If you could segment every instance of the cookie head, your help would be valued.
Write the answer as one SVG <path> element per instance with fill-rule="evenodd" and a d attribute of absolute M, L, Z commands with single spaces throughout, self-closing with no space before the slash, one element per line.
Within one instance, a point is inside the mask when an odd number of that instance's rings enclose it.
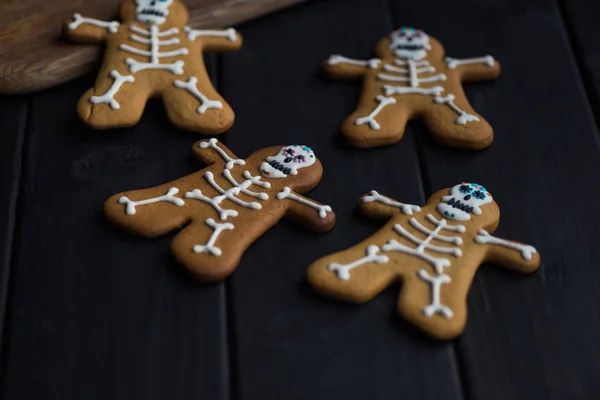
<path fill-rule="evenodd" d="M 309 167 L 316 162 L 316 157 L 311 148 L 303 145 L 289 145 L 284 147 L 274 156 L 270 156 L 266 157 L 265 161 L 260 164 L 259 169 L 262 176 L 269 178 L 279 179 L 288 177 L 288 175 L 298 175 L 300 169 Z"/>
<path fill-rule="evenodd" d="M 473 215 L 482 215 L 482 208 L 489 204 L 493 201 L 492 195 L 482 186 L 478 184 L 464 182 L 451 188 L 449 195 L 442 196 L 440 202 L 437 206 L 438 212 L 446 218 L 458 221 L 469 221 Z"/>
<path fill-rule="evenodd" d="M 186 25 L 188 18 L 187 10 L 180 0 L 124 0 L 121 6 L 121 17 L 124 22 L 133 21 L 150 25 L 163 26 L 161 25 L 178 26 Z"/>
<path fill-rule="evenodd" d="M 401 59 L 412 60 L 420 60 L 426 57 L 429 50 L 431 50 L 430 39 L 429 35 L 422 31 L 411 27 L 401 27 L 401 28 L 391 33 L 390 36 L 389 50 L 397 57 Z"/>

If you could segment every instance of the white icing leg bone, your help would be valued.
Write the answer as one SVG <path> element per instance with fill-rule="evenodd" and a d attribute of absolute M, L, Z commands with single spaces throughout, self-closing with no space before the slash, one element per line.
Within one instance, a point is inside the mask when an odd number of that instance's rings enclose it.
<path fill-rule="evenodd" d="M 229 217 L 234 217 L 238 216 L 238 212 L 236 210 L 226 209 L 221 208 L 220 204 L 226 197 L 225 195 L 217 196 L 213 198 L 208 197 L 203 195 L 199 189 L 194 189 L 193 191 L 185 193 L 184 197 L 186 198 L 199 200 L 205 202 L 211 206 L 219 213 L 219 217 L 221 220 L 225 220 Z M 229 193 L 239 193 L 240 188 L 231 188 Z"/>
<path fill-rule="evenodd" d="M 151 63 L 139 62 L 131 58 L 126 58 L 125 62 L 130 68 L 130 72 L 135 73 L 144 70 L 152 69 L 161 70 L 167 70 L 171 72 L 176 75 L 180 75 L 183 74 L 183 69 L 184 63 L 181 59 L 170 64 L 163 64 Z"/>
<path fill-rule="evenodd" d="M 430 88 L 410 87 L 405 87 L 388 85 L 384 85 L 383 88 L 385 95 L 388 96 L 395 94 L 411 94 L 434 95 L 439 96 L 444 90 L 444 88 L 440 86 L 435 86 Z"/>
<path fill-rule="evenodd" d="M 178 206 L 182 206 L 185 204 L 184 200 L 173 196 L 178 193 L 180 190 L 172 186 L 165 195 L 153 198 L 143 200 L 135 201 L 131 201 L 127 196 L 123 196 L 118 199 L 118 203 L 126 205 L 125 213 L 128 215 L 132 215 L 136 214 L 136 206 L 149 204 L 159 202 L 169 202 Z"/>
<path fill-rule="evenodd" d="M 208 241 L 205 245 L 195 245 L 192 250 L 196 253 L 209 253 L 215 256 L 219 256 L 222 254 L 222 250 L 220 248 L 215 246 L 216 241 L 223 230 L 234 230 L 234 225 L 230 223 L 217 223 L 213 218 L 208 218 L 205 222 L 206 225 L 210 227 L 214 230 L 210 237 Z"/>
<path fill-rule="evenodd" d="M 347 64 L 359 66 L 367 66 L 372 69 L 377 68 L 381 62 L 381 60 L 376 58 L 368 60 L 360 60 L 348 58 L 340 55 L 331 55 L 327 62 L 330 65 L 334 65 L 342 63 Z"/>
<path fill-rule="evenodd" d="M 537 250 L 533 246 L 529 245 L 523 245 L 510 241 L 506 240 L 490 235 L 487 231 L 483 230 L 478 230 L 478 236 L 474 239 L 476 243 L 483 244 L 491 244 L 498 245 L 513 249 L 521 252 L 521 255 L 523 259 L 528 261 L 532 259 L 533 254 L 537 253 Z"/>
<path fill-rule="evenodd" d="M 173 83 L 175 87 L 185 89 L 198 99 L 201 103 L 200 107 L 198 107 L 197 111 L 199 114 L 203 114 L 209 109 L 213 108 L 218 109 L 222 109 L 223 105 L 220 101 L 214 100 L 210 100 L 203 94 L 197 89 L 196 85 L 199 80 L 195 77 L 190 77 L 188 81 L 184 82 L 176 79 Z"/>
<path fill-rule="evenodd" d="M 401 209 L 402 213 L 406 215 L 412 215 L 413 211 L 417 212 L 421 211 L 421 207 L 414 205 L 401 203 L 396 201 L 393 201 L 381 195 L 377 191 L 371 190 L 369 195 L 362 198 L 362 203 L 369 203 L 374 201 Z"/>
<path fill-rule="evenodd" d="M 343 264 L 333 263 L 329 264 L 327 268 L 331 271 L 336 273 L 337 277 L 342 280 L 350 280 L 350 270 L 364 264 L 372 262 L 372 263 L 381 264 L 386 263 L 390 260 L 387 256 L 383 255 L 377 255 L 380 251 L 379 247 L 375 245 L 371 245 L 366 248 L 366 256 L 356 260 L 354 262 L 347 264 Z"/>
<path fill-rule="evenodd" d="M 232 169 L 234 165 L 245 165 L 245 161 L 241 159 L 234 159 L 227 155 L 226 152 L 217 145 L 218 140 L 212 137 L 210 140 L 199 143 L 199 147 L 204 149 L 209 147 L 217 151 L 222 158 L 226 161 L 226 166 L 225 164 L 226 169 Z"/>
<path fill-rule="evenodd" d="M 254 184 L 254 181 L 249 179 L 240 185 L 231 174 L 230 169 L 224 169 L 222 175 L 233 185 L 231 186 L 239 187 L 241 192 L 249 196 L 261 199 L 262 200 L 267 200 L 269 197 L 267 193 L 259 192 L 255 192 L 251 191 L 246 188 Z M 260 177 L 250 177 L 253 179 L 260 179 Z M 250 181 L 250 184 L 246 186 L 245 183 Z"/>
<path fill-rule="evenodd" d="M 281 192 L 276 195 L 277 199 L 281 200 L 287 198 L 298 202 L 313 208 L 317 210 L 320 218 L 322 219 L 326 217 L 327 213 L 332 211 L 331 207 L 327 205 L 321 205 L 313 202 L 304 198 L 300 197 L 293 193 L 290 188 L 287 186 L 283 188 Z"/>
<path fill-rule="evenodd" d="M 450 57 L 446 57 L 445 62 L 446 60 L 447 68 L 452 69 L 456 68 L 458 65 L 471 64 L 477 64 L 481 63 L 485 64 L 490 67 L 494 67 L 494 58 L 490 55 L 486 55 L 488 56 L 481 57 L 461 59 L 457 59 Z"/>
<path fill-rule="evenodd" d="M 193 41 L 200 36 L 205 36 L 226 37 L 230 41 L 234 42 L 237 38 L 237 31 L 233 28 L 229 28 L 225 30 L 196 30 L 186 26 L 184 29 L 187 33 L 188 40 Z"/>
<path fill-rule="evenodd" d="M 103 21 L 91 18 L 86 18 L 77 13 L 73 15 L 73 21 L 68 26 L 68 30 L 73 30 L 82 24 L 88 24 L 100 27 L 105 28 L 111 33 L 117 33 L 120 23 L 116 21 Z"/>
<path fill-rule="evenodd" d="M 423 308 L 423 314 L 430 317 L 437 313 L 440 314 L 446 318 L 453 318 L 453 311 L 448 307 L 441 304 L 440 299 L 441 284 L 446 284 L 451 282 L 451 278 L 445 274 L 441 274 L 437 276 L 431 276 L 426 270 L 422 269 L 417 272 L 419 277 L 427 282 L 431 284 L 431 304 L 430 304 Z"/>
<path fill-rule="evenodd" d="M 464 125 L 468 122 L 477 122 L 480 120 L 477 116 L 470 114 L 463 110 L 458 107 L 453 101 L 456 97 L 452 94 L 448 94 L 448 95 L 444 97 L 436 96 L 433 101 L 438 104 L 445 104 L 449 106 L 452 110 L 456 112 L 460 116 L 456 119 L 455 123 L 459 125 Z"/>
<path fill-rule="evenodd" d="M 375 116 L 376 116 L 380 113 L 382 109 L 388 105 L 396 103 L 396 99 L 389 97 L 385 97 L 381 95 L 377 95 L 376 98 L 377 102 L 379 103 L 375 109 L 367 116 L 356 119 L 355 125 L 362 125 L 366 123 L 373 130 L 380 130 L 380 124 L 375 120 Z"/>
<path fill-rule="evenodd" d="M 251 181 L 246 181 L 240 185 L 227 190 L 225 190 L 219 186 L 217 182 L 214 180 L 214 176 L 212 172 L 207 171 L 204 176 L 210 185 L 223 196 L 233 202 L 243 207 L 249 208 L 257 210 L 261 209 L 262 205 L 257 202 L 246 202 L 235 197 L 243 190 L 247 189 L 251 185 Z M 217 203 L 219 203 L 223 200 L 221 200 Z"/>
<path fill-rule="evenodd" d="M 114 95 L 116 94 L 124 83 L 133 83 L 135 80 L 132 75 L 121 76 L 115 69 L 110 72 L 110 76 L 115 80 L 111 86 L 105 94 L 101 96 L 90 96 L 90 102 L 95 105 L 95 104 L 102 103 L 109 104 L 112 109 L 116 110 L 120 109 L 120 104 L 114 99 Z"/>

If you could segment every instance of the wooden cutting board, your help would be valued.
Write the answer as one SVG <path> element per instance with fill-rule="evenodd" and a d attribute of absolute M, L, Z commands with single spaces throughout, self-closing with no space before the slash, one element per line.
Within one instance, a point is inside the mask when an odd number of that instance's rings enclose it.
<path fill-rule="evenodd" d="M 70 43 L 61 37 L 62 22 L 76 12 L 85 16 L 105 20 L 115 19 L 118 11 L 119 0 L 0 0 L 0 94 L 8 94 L 30 92 L 56 85 L 89 72 L 98 61 L 103 50 L 103 45 L 85 45 Z M 190 11 L 190 26 L 196 28 L 225 28 L 304 0 L 183 0 Z"/>

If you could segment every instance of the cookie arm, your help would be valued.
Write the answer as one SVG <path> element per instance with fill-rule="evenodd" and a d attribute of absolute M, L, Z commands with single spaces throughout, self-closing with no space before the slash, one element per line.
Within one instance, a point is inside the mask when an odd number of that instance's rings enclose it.
<path fill-rule="evenodd" d="M 103 21 L 91 18 L 84 17 L 77 13 L 69 20 L 65 21 L 63 28 L 65 35 L 74 41 L 81 42 L 87 42 L 91 43 L 104 41 L 108 36 L 117 32 L 120 25 L 118 21 Z"/>
<path fill-rule="evenodd" d="M 462 82 L 475 82 L 497 78 L 500 73 L 500 64 L 490 54 L 485 56 L 461 59 L 457 59 L 450 57 L 445 58 L 446 65 L 448 72 L 453 71 L 459 74 Z"/>
<path fill-rule="evenodd" d="M 201 30 L 193 29 L 189 27 L 185 27 L 184 29 L 190 42 L 202 41 L 203 48 L 208 51 L 235 51 L 242 47 L 242 37 L 234 28 L 230 28 L 223 30 Z"/>
<path fill-rule="evenodd" d="M 406 215 L 412 215 L 413 211 L 418 213 L 421 209 L 419 206 L 402 203 L 380 194 L 377 191 L 373 190 L 368 194 L 363 195 L 359 200 L 359 209 L 368 216 L 380 219 L 389 219 L 393 215 L 399 211 Z"/>
<path fill-rule="evenodd" d="M 330 230 L 335 225 L 335 215 L 330 206 L 324 205 L 293 192 L 290 188 L 286 186 L 276 196 L 277 199 L 286 202 L 286 212 L 285 217 L 291 219 L 306 228 L 318 233 Z"/>
<path fill-rule="evenodd" d="M 522 273 L 531 273 L 538 269 L 540 262 L 540 257 L 538 252 L 533 246 L 509 240 L 503 239 L 493 236 L 484 230 L 479 230 L 474 240 L 478 244 L 486 246 L 487 250 L 485 260 Z"/>
<path fill-rule="evenodd" d="M 381 60 L 376 58 L 368 60 L 360 60 L 348 58 L 340 55 L 331 55 L 328 60 L 324 64 L 324 69 L 327 74 L 336 77 L 346 79 L 354 79 L 359 78 L 365 75 L 369 69 L 375 69 L 380 65 Z"/>
<path fill-rule="evenodd" d="M 192 150 L 196 158 L 202 162 L 208 165 L 223 161 L 225 162 L 225 169 L 231 169 L 235 165 L 245 165 L 245 161 L 239 158 L 234 154 L 223 144 L 213 137 L 209 140 L 205 140 L 194 143 Z"/>

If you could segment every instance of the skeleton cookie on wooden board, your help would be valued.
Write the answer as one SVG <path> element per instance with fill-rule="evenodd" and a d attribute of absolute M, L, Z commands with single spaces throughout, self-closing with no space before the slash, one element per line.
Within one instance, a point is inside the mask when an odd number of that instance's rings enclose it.
<path fill-rule="evenodd" d="M 193 146 L 195 156 L 210 166 L 190 175 L 157 187 L 121 193 L 111 197 L 105 203 L 105 214 L 113 223 L 131 233 L 148 238 L 160 236 L 180 228 L 184 229 L 173 239 L 171 248 L 173 255 L 198 278 L 205 281 L 212 281 L 225 278 L 236 268 L 243 253 L 255 240 L 284 217 L 291 218 L 314 232 L 323 232 L 332 228 L 335 222 L 335 215 L 330 207 L 300 195 L 317 187 L 323 172 L 322 165 L 309 147 L 298 145 L 268 147 L 254 152 L 248 159 L 240 159 L 215 138 L 197 143 Z"/>
<path fill-rule="evenodd" d="M 490 125 L 472 109 L 463 91 L 462 83 L 496 78 L 500 72 L 500 65 L 491 55 L 461 59 L 444 57 L 444 50 L 440 42 L 418 29 L 402 27 L 381 40 L 376 47 L 376 58 L 365 60 L 352 59 L 339 55 L 332 55 L 324 65 L 325 71 L 333 77 L 347 79 L 364 78 L 363 91 L 356 111 L 345 120 L 341 128 L 342 133 L 352 145 L 359 147 L 372 147 L 390 144 L 402 139 L 408 119 L 422 118 L 433 136 L 438 142 L 450 146 L 475 149 L 483 149 L 493 142 L 493 131 Z"/>
<path fill-rule="evenodd" d="M 442 339 L 451 339 L 461 334 L 465 327 L 467 314 L 466 299 L 470 285 L 478 268 L 482 263 L 489 262 L 523 273 L 531 273 L 539 267 L 540 259 L 538 252 L 532 246 L 492 236 L 499 222 L 499 208 L 488 191 L 480 185 L 471 183 L 463 183 L 433 194 L 424 207 L 404 204 L 373 191 L 359 199 L 359 208 L 368 216 L 390 220 L 385 226 L 371 237 L 351 248 L 325 257 L 312 264 L 308 270 L 308 280 L 321 293 L 340 300 L 361 303 L 368 301 L 392 284 L 401 281 L 402 285 L 397 305 L 398 312 L 408 320 L 433 338 Z"/>
<path fill-rule="evenodd" d="M 102 129 L 132 126 L 140 120 L 148 98 L 161 97 L 170 120 L 179 127 L 208 134 L 219 134 L 230 128 L 234 120 L 234 114 L 231 108 L 215 90 L 207 74 L 203 59 L 203 51 L 232 51 L 241 48 L 242 39 L 234 29 L 218 30 L 197 30 L 186 26 L 188 19 L 187 9 L 180 0 L 123 0 L 120 9 L 122 23 L 115 21 L 101 21 L 76 14 L 65 23 L 64 30 L 68 37 L 77 42 L 106 42 L 105 57 L 94 86 L 83 95 L 78 104 L 78 114 L 87 124 L 97 129 Z"/>

